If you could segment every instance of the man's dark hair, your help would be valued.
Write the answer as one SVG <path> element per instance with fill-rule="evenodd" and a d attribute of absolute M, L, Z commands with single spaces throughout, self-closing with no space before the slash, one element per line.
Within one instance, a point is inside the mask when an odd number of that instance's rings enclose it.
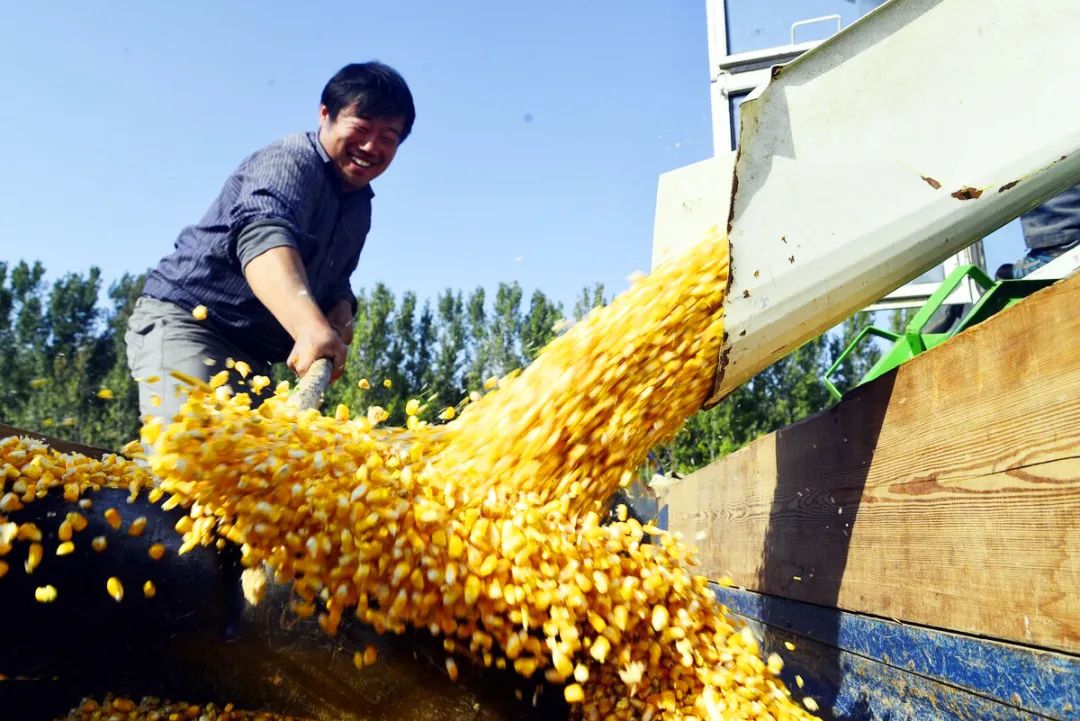
<path fill-rule="evenodd" d="M 355 104 L 357 115 L 369 117 L 403 117 L 404 123 L 401 141 L 410 134 L 415 118 L 415 111 L 412 95 L 404 79 L 395 69 L 376 61 L 365 63 L 356 63 L 345 66 L 332 77 L 323 89 L 321 103 L 327 107 L 330 119 L 335 121 L 340 111 Z"/>

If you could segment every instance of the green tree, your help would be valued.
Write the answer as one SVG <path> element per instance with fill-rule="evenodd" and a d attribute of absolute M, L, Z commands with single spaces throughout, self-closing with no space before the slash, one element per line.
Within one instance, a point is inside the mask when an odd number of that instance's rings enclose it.
<path fill-rule="evenodd" d="M 555 326 L 563 317 L 562 306 L 549 300 L 543 292 L 538 289 L 531 296 L 529 309 L 521 323 L 519 343 L 523 357 L 526 362 L 531 362 L 536 355 L 556 334 Z"/>
<path fill-rule="evenodd" d="M 437 299 L 437 328 L 435 334 L 437 341 L 437 347 L 434 352 L 431 386 L 432 391 L 441 406 L 454 405 L 467 393 L 463 382 L 463 369 L 466 363 L 467 345 L 467 322 L 464 311 L 464 303 L 461 291 L 446 289 Z"/>
<path fill-rule="evenodd" d="M 488 338 L 489 334 L 488 319 L 485 307 L 485 290 L 478 286 L 468 298 L 466 313 L 470 351 L 464 378 L 467 389 L 479 389 L 489 374 L 490 364 Z"/>
<path fill-rule="evenodd" d="M 487 337 L 488 345 L 488 356 L 490 360 L 490 373 L 500 377 L 522 366 L 523 360 L 518 350 L 521 322 L 520 306 L 522 297 L 522 290 L 518 282 L 510 283 L 500 283 L 497 289 L 493 311 L 490 319 Z"/>

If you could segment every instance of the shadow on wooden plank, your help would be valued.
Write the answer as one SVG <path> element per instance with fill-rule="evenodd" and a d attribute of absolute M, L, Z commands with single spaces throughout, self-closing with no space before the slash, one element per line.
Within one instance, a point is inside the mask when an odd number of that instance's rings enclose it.
<path fill-rule="evenodd" d="M 775 445 L 777 481 L 770 510 L 761 565 L 758 570 L 757 586 L 769 600 L 775 596 L 799 597 L 827 607 L 836 607 L 848 557 L 851 535 L 895 380 L 895 371 L 849 394 L 840 410 L 838 406 L 808 420 L 777 431 Z M 824 627 L 816 669 L 831 679 L 840 675 L 840 654 L 837 644 L 838 626 Z M 835 707 L 837 684 L 826 684 L 818 701 L 824 712 Z M 878 719 L 869 708 L 856 709 L 836 718 L 845 721 L 869 721 Z M 820 485 L 806 483 L 808 473 L 830 479 L 827 491 Z M 772 628 L 774 610 L 765 600 L 762 621 Z M 833 433 L 822 434 L 822 415 L 834 424 Z"/>

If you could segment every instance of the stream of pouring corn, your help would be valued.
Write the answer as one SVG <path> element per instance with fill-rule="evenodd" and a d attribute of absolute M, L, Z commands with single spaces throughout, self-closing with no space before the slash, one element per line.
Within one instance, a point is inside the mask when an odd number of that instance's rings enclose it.
<path fill-rule="evenodd" d="M 291 408 L 285 384 L 254 411 L 248 397 L 217 383 L 194 390 L 175 423 L 144 426 L 142 441 L 153 446 L 149 464 L 156 480 L 149 498 L 190 509 L 177 525 L 187 549 L 224 536 L 242 545 L 245 565 L 256 570 L 267 562 L 280 581 L 293 581 L 295 613 L 317 616 L 324 630 L 333 634 L 347 612 L 382 632 L 422 628 L 444 639 L 449 674 L 457 678 L 456 656 L 562 684 L 577 717 L 588 719 L 812 719 L 777 677 L 782 663 L 777 655 L 763 661 L 753 635 L 730 624 L 703 576 L 693 574 L 694 553 L 678 540 L 619 511 L 616 522 L 600 523 L 614 490 L 630 481 L 652 447 L 671 437 L 708 396 L 722 337 L 722 307 L 728 272 L 727 240 L 714 232 L 677 260 L 665 264 L 551 342 L 523 372 L 511 374 L 449 424 L 433 426 L 419 421 L 420 403 L 410 401 L 408 429 L 383 428 L 381 408 L 355 418 L 342 406 L 331 416 Z M 8 442 L 0 444 L 7 480 L 24 483 L 0 499 L 0 513 L 50 485 L 65 485 L 65 495 L 76 500 L 85 481 L 100 484 L 121 473 L 134 493 L 153 484 L 137 466 L 114 458 L 97 465 Z"/>

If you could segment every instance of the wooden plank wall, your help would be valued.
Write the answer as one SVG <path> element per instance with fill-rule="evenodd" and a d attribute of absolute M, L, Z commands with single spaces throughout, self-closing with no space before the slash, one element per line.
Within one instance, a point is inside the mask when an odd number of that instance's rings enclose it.
<path fill-rule="evenodd" d="M 831 607 L 1075 653 L 1080 651 L 1080 276 L 1047 289 L 856 391 L 832 409 L 768 436 L 686 478 L 665 492 L 670 528 L 691 539 L 705 532 L 701 547 L 704 572 L 713 579 L 726 576 L 750 590 Z"/>

